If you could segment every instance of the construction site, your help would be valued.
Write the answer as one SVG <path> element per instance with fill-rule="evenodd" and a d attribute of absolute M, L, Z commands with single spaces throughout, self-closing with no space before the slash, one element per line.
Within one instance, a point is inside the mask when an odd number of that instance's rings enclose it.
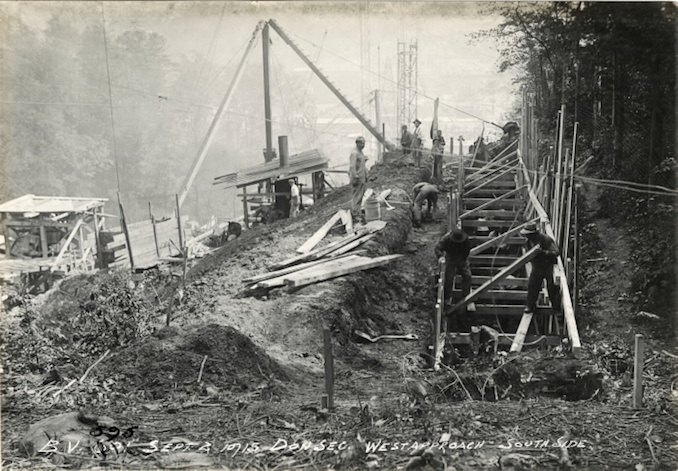
<path fill-rule="evenodd" d="M 675 161 L 668 134 L 672 121 L 652 100 L 650 135 L 619 134 L 634 128 L 630 117 L 617 129 L 620 114 L 643 108 L 631 101 L 619 106 L 620 70 L 607 86 L 607 69 L 592 65 L 593 82 L 587 82 L 586 55 L 551 82 L 557 93 L 529 74 L 504 115 L 492 115 L 492 107 L 461 108 L 422 91 L 422 77 L 428 76 L 424 38 L 397 41 L 393 95 L 379 87 L 388 78 L 351 84 L 336 80 L 278 19 L 259 20 L 229 63 L 231 74 L 217 104 L 209 109 L 191 155 L 179 172 L 170 161 L 145 175 L 151 165 L 139 157 L 138 176 L 167 174 L 182 184 L 160 198 L 126 190 L 125 163 L 115 156 L 115 186 L 94 194 L 25 186 L 0 201 L 2 317 L 2 467 L 8 469 L 403 469 L 407 470 L 536 469 L 674 469 L 678 463 L 678 379 L 675 310 Z M 303 66 L 304 77 L 346 114 L 323 127 L 341 139 L 323 141 L 315 118 L 315 145 L 301 145 L 276 116 L 293 116 L 288 107 L 277 111 L 274 84 L 283 72 L 281 47 Z M 255 157 L 219 166 L 214 160 L 228 110 L 244 113 L 239 87 L 250 87 L 255 75 L 261 83 L 262 134 L 250 135 Z M 403 13 L 402 7 L 354 2 L 360 31 L 360 73 L 370 68 L 369 15 Z M 115 107 L 109 62 L 122 56 L 106 51 L 108 101 L 102 111 L 112 129 L 114 157 L 130 140 L 116 136 Z M 105 7 L 99 5 L 105 48 L 115 43 Z M 469 246 L 460 265 L 446 241 L 458 238 Z M 504 28 L 526 11 L 514 6 L 502 10 Z M 572 5 L 568 22 L 578 25 L 586 10 Z M 649 173 L 637 182 L 623 177 L 641 166 Z M 362 85 L 358 102 L 339 87 Z M 648 137 L 637 167 L 634 147 Z M 307 115 L 298 114 L 300 126 L 311 125 Z M 221 196 L 201 204 L 204 192 Z M 173 102 L 158 89 L 158 102 Z M 553 15 L 536 7 L 532 14 Z M 631 9 L 619 21 L 629 21 Z"/>

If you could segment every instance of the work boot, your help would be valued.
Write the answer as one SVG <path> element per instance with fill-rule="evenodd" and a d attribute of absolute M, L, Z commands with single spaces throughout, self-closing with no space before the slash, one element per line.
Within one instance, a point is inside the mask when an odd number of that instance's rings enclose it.
<path fill-rule="evenodd" d="M 476 307 L 474 302 L 470 302 L 467 306 L 467 311 L 470 312 L 476 312 Z"/>

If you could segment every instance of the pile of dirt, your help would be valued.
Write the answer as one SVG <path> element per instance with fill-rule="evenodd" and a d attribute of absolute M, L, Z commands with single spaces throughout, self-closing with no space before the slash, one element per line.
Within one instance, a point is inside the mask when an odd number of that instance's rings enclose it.
<path fill-rule="evenodd" d="M 273 378 L 280 380 L 289 380 L 287 372 L 249 339 L 231 327 L 214 324 L 208 324 L 179 336 L 176 329 L 168 328 L 159 330 L 153 336 L 117 352 L 106 359 L 97 370 L 101 374 L 116 378 L 118 383 L 132 384 L 148 398 L 153 399 L 165 397 L 170 391 L 187 390 L 196 385 L 202 361 L 207 356 L 202 377 L 202 381 L 223 389 L 237 391 L 248 391 L 254 389 L 264 381 Z"/>

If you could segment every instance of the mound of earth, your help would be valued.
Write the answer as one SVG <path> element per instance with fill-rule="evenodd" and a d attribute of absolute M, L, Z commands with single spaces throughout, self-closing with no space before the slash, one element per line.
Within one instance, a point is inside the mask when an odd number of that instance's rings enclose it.
<path fill-rule="evenodd" d="M 289 380 L 287 372 L 248 338 L 229 326 L 206 324 L 179 337 L 175 328 L 165 328 L 148 338 L 113 354 L 102 363 L 99 375 L 113 376 L 127 384 L 132 384 L 147 397 L 153 399 L 163 397 L 171 390 L 186 390 L 196 385 L 202 361 L 207 356 L 201 380 L 218 388 L 236 391 L 251 391 L 267 379 Z"/>

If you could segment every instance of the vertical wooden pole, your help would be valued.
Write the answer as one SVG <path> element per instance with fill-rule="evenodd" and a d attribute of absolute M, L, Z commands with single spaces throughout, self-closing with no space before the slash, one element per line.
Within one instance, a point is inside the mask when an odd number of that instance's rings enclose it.
<path fill-rule="evenodd" d="M 130 265 L 131 270 L 134 270 L 134 262 L 132 249 L 130 237 L 127 226 L 123 205 L 120 198 L 120 194 L 118 191 L 118 199 L 120 214 L 121 224 L 125 237 L 126 243 L 128 250 Z"/>
<path fill-rule="evenodd" d="M 6 260 L 11 258 L 11 251 L 12 245 L 10 242 L 10 229 L 9 225 L 10 219 L 7 214 L 2 214 L 3 231 L 5 239 L 5 256 Z"/>
<path fill-rule="evenodd" d="M 635 334 L 634 375 L 633 398 L 633 408 L 638 409 L 642 408 L 643 396 L 643 377 L 644 355 L 644 338 L 642 334 Z"/>
<path fill-rule="evenodd" d="M 152 204 L 149 200 L 148 206 L 149 210 L 149 215 L 152 225 L 154 240 L 156 252 L 157 257 L 160 257 L 159 244 L 158 245 L 157 231 L 156 224 L 152 210 Z"/>
<path fill-rule="evenodd" d="M 573 291 L 575 315 L 578 311 L 579 305 L 579 292 L 580 258 L 580 245 L 579 212 L 579 188 L 576 187 L 574 197 L 574 251 L 574 286 Z"/>
<path fill-rule="evenodd" d="M 40 224 L 39 230 L 41 246 L 42 254 L 42 258 L 47 258 L 48 256 L 48 247 L 46 234 L 46 230 L 44 225 L 42 225 L 42 221 L 40 221 L 41 226 Z"/>
<path fill-rule="evenodd" d="M 269 65 L 269 51 L 270 43 L 269 26 L 267 22 L 263 27 L 262 34 L 263 75 L 265 118 L 265 136 L 266 140 L 265 161 L 266 162 L 273 160 L 272 134 L 272 119 L 270 94 Z"/>
<path fill-rule="evenodd" d="M 181 219 L 180 207 L 179 200 L 179 196 L 175 193 L 176 207 L 176 213 L 178 230 L 179 242 L 179 246 L 183 257 L 187 257 L 187 255 L 184 246 L 183 233 L 183 229 Z"/>
<path fill-rule="evenodd" d="M 243 193 L 242 192 L 243 209 L 243 213 L 244 221 L 246 229 L 250 229 L 249 220 L 248 208 L 247 195 L 247 188 L 245 185 L 242 189 Z"/>
<path fill-rule="evenodd" d="M 446 293 L 444 291 L 445 282 L 446 262 L 444 258 L 442 261 L 439 261 L 439 273 L 437 291 L 437 298 L 435 308 L 432 349 L 433 356 L 432 361 L 432 368 L 436 371 L 439 367 L 439 360 L 441 356 L 441 344 L 440 340 L 442 332 L 446 333 L 448 326 L 445 320 L 445 328 L 443 331 L 443 320 L 445 305 L 444 307 Z M 447 293 L 447 296 L 451 296 L 451 293 Z"/>
<path fill-rule="evenodd" d="M 324 326 L 323 330 L 324 352 L 325 391 L 326 395 L 322 397 L 323 407 L 330 410 L 334 409 L 334 371 L 333 356 L 331 338 L 331 332 L 328 326 Z"/>
<path fill-rule="evenodd" d="M 546 175 L 545 187 L 544 200 L 544 207 L 548 212 L 551 207 L 552 190 L 553 184 L 553 174 L 549 168 Z M 549 219 L 553 220 L 553 216 L 552 211 L 549 215 Z"/>
<path fill-rule="evenodd" d="M 103 247 L 101 242 L 99 224 L 99 218 L 98 216 L 99 208 L 93 208 L 93 220 L 94 230 L 96 249 L 97 251 L 96 256 L 97 264 L 96 268 L 106 268 L 104 265 Z"/>

